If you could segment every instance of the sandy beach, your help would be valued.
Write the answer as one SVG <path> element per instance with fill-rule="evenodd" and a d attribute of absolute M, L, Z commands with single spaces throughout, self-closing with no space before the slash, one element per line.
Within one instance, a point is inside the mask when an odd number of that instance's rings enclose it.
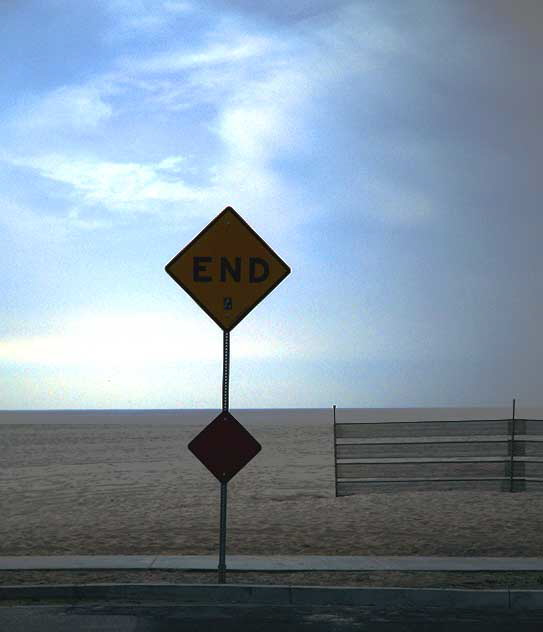
<path fill-rule="evenodd" d="M 115 424 L 105 425 L 0 425 L 0 490 L 1 494 L 0 555 L 107 554 L 215 554 L 218 549 L 219 511 L 219 484 L 185 447 L 204 426 Z M 244 424 L 263 447 L 261 453 L 228 484 L 228 554 L 278 555 L 285 554 L 492 556 L 539 556 L 543 550 L 543 493 L 455 492 L 411 492 L 363 495 L 335 498 L 332 424 Z"/>

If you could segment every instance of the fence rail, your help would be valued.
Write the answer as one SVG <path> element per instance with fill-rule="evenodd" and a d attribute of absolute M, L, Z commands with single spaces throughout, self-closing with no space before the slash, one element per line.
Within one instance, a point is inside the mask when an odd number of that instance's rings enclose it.
<path fill-rule="evenodd" d="M 341 411 L 334 406 L 334 463 L 336 496 L 381 492 L 457 490 L 502 491 L 543 491 L 543 419 L 516 419 L 514 415 L 509 419 L 444 420 L 420 421 L 358 422 L 337 422 Z"/>

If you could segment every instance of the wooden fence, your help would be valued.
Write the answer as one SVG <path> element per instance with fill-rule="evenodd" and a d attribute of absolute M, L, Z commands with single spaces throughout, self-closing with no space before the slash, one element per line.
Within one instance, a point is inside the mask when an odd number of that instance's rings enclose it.
<path fill-rule="evenodd" d="M 367 422 L 338 423 L 339 412 L 334 405 L 334 438 L 335 490 L 336 496 L 382 492 L 459 490 L 516 491 L 543 491 L 543 420 L 531 419 L 512 419 Z"/>

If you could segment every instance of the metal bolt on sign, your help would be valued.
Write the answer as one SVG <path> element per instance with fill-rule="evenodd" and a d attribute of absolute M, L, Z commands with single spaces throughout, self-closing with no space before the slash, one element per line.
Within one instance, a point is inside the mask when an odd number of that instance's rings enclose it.
<path fill-rule="evenodd" d="M 218 576 L 219 583 L 226 583 L 226 542 L 227 482 L 238 472 L 261 450 L 261 446 L 250 434 L 229 412 L 230 331 L 290 273 L 290 268 L 243 219 L 233 208 L 227 207 L 166 265 L 166 271 L 200 306 L 223 329 L 223 365 L 222 412 L 187 445 L 189 449 L 220 482 L 220 530 Z"/>

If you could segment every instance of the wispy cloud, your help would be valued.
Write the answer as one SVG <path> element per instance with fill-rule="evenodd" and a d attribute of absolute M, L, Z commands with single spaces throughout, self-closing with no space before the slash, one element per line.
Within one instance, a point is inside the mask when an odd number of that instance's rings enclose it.
<path fill-rule="evenodd" d="M 77 158 L 55 154 L 41 156 L 9 159 L 12 165 L 33 169 L 43 177 L 72 186 L 73 200 L 89 205 L 99 204 L 109 211 L 120 212 L 156 212 L 162 203 L 201 201 L 205 196 L 205 192 L 187 185 L 179 178 L 179 168 L 183 161 L 183 157 L 175 156 L 168 157 L 157 163 L 144 164 L 104 161 L 94 158 Z"/>
<path fill-rule="evenodd" d="M 333 90 L 343 95 L 351 82 L 359 87 L 365 75 L 375 73 L 381 59 L 404 52 L 404 42 L 397 30 L 383 23 L 370 8 L 352 5 L 333 13 L 327 22 L 320 21 L 278 33 L 236 18 L 212 20 L 197 45 L 194 40 L 182 48 L 171 40 L 167 52 L 153 53 L 153 49 L 119 58 L 107 71 L 80 85 L 65 85 L 19 106 L 16 119 L 21 131 L 46 130 L 34 152 L 26 146 L 10 163 L 31 169 L 48 180 L 65 186 L 58 192 L 75 208 L 98 205 L 114 213 L 159 213 L 173 204 L 191 204 L 193 209 L 206 204 L 215 209 L 229 202 L 277 218 L 273 226 L 280 228 L 282 216 L 292 226 L 308 219 L 308 208 L 315 220 L 321 212 L 318 190 L 301 185 L 305 161 L 308 167 L 326 159 L 319 146 L 321 120 L 335 124 L 336 111 L 324 112 L 319 108 Z M 350 185 L 366 196 L 369 217 L 389 223 L 423 222 L 430 215 L 431 202 L 416 189 L 395 193 L 378 173 L 370 186 L 354 180 Z M 164 143 L 164 126 L 179 134 L 179 155 L 149 162 L 141 160 L 141 150 L 136 153 L 122 136 L 122 123 L 137 111 L 147 132 L 154 124 Z M 120 0 L 108 5 L 108 10 L 121 17 L 121 22 L 136 30 L 139 24 L 158 24 L 191 9 L 186 3 L 168 2 L 158 5 L 141 1 L 133 4 Z M 190 178 L 183 168 L 193 148 L 187 134 L 187 120 L 191 120 L 191 131 L 199 140 L 196 178 Z M 54 136 L 57 131 L 72 141 L 65 150 Z M 111 135 L 119 140 L 106 151 L 102 139 Z M 280 165 L 295 159 L 301 174 Z M 402 196 L 412 201 L 400 209 Z M 208 144 L 214 151 L 200 150 Z M 156 158 L 158 146 L 151 152 Z"/>
<path fill-rule="evenodd" d="M 272 42 L 268 37 L 244 35 L 237 37 L 234 42 L 224 43 L 214 43 L 200 50 L 192 51 L 184 49 L 171 51 L 145 59 L 131 58 L 124 60 L 121 65 L 130 69 L 136 69 L 140 72 L 149 73 L 173 73 L 189 69 L 235 63 L 263 55 L 270 52 Z"/>
<path fill-rule="evenodd" d="M 109 119 L 112 115 L 112 107 L 104 98 L 104 86 L 99 86 L 95 84 L 63 86 L 44 95 L 32 97 L 21 103 L 14 114 L 14 124 L 28 132 L 34 133 L 38 130 L 69 131 L 92 131 Z"/>
<path fill-rule="evenodd" d="M 175 18 L 192 10 L 192 4 L 188 2 L 172 0 L 160 2 L 145 0 L 105 0 L 103 5 L 112 18 L 107 34 L 107 38 L 113 41 L 131 39 L 137 37 L 150 37 L 160 33 L 167 32 Z"/>

